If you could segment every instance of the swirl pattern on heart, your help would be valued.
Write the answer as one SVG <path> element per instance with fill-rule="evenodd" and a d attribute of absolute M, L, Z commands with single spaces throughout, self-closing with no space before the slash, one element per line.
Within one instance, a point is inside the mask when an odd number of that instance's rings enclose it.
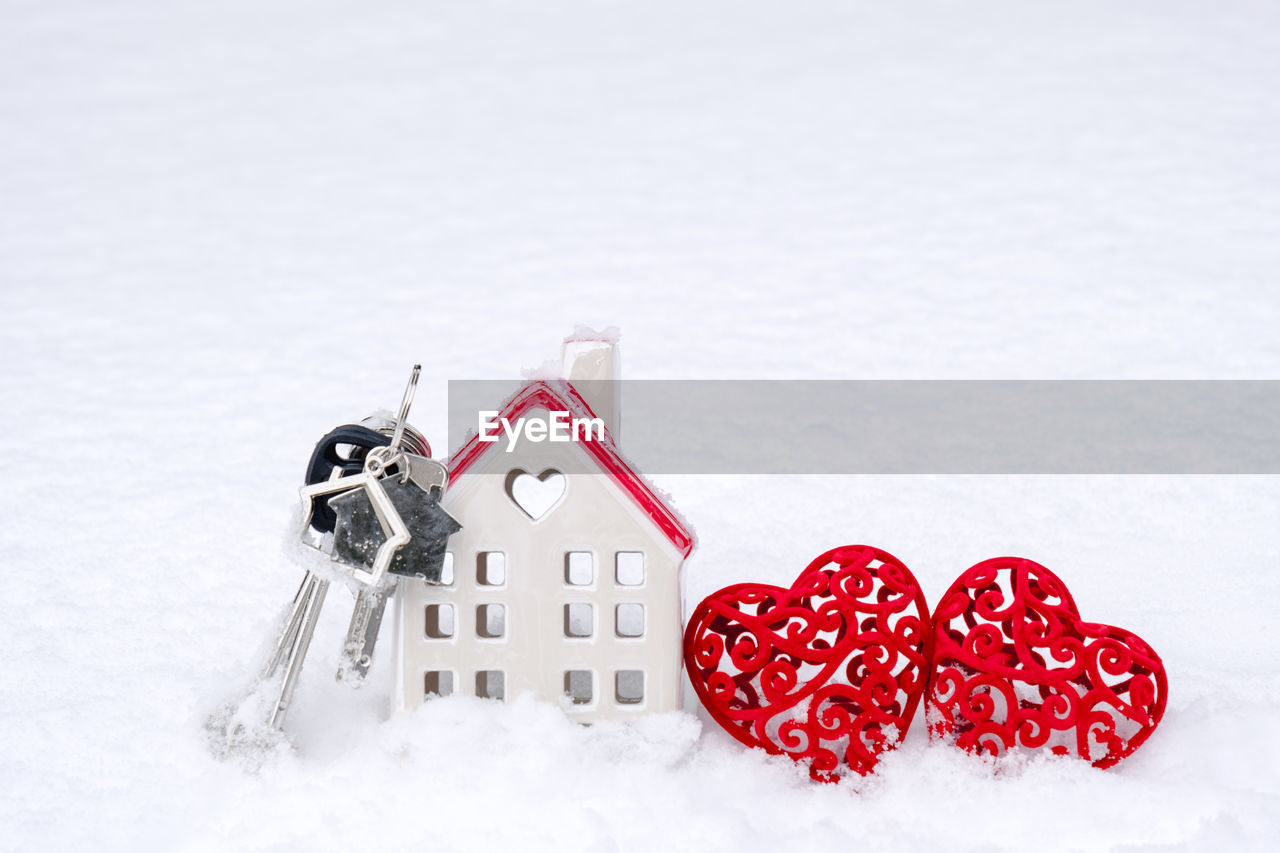
<path fill-rule="evenodd" d="M 1016 746 L 1050 749 L 1054 754 L 1073 754 L 1107 768 L 1134 752 L 1153 731 L 1164 713 L 1167 689 L 1164 667 L 1156 652 L 1136 635 L 1114 626 L 1084 622 L 1063 582 L 1045 567 L 1027 559 L 1004 557 L 981 562 L 963 573 L 945 594 L 934 613 L 934 669 L 926 715 L 931 736 L 954 740 L 960 748 L 1000 756 Z"/>
<path fill-rule="evenodd" d="M 789 589 L 759 584 L 735 584 L 709 596 L 695 609 L 685 633 L 685 666 L 695 689 L 711 716 L 741 742 L 806 763 L 814 780 L 833 781 L 842 775 L 842 764 L 863 775 L 873 769 L 880 753 L 902 740 L 925 689 L 929 657 L 929 614 L 922 590 L 907 567 L 885 551 L 857 544 L 831 550 L 812 561 Z"/>

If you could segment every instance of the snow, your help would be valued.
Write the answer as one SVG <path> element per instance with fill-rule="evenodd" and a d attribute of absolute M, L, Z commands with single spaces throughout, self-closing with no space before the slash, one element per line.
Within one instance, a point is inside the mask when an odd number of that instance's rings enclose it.
<path fill-rule="evenodd" d="M 1169 670 L 1170 702 L 1162 727 L 1137 754 L 1109 772 L 1071 761 L 1021 758 L 999 768 L 926 742 L 918 725 L 873 778 L 818 786 L 788 762 L 744 749 L 695 710 L 628 726 L 573 727 L 551 706 L 452 699 L 390 718 L 389 622 L 368 684 L 357 692 L 332 680 L 349 611 L 344 589 L 332 588 L 282 743 L 255 770 L 210 754 L 204 718 L 248 684 L 300 572 L 281 552 L 310 446 L 331 427 L 397 403 L 409 364 L 424 363 L 412 421 L 442 444 L 448 379 L 513 377 L 553 356 L 574 326 L 619 327 L 628 378 L 1276 378 L 1280 364 L 1280 113 L 1280 12 L 1268 2 L 803 4 L 570 2 L 177 4 L 7 1 L 0 12 L 0 390 L 6 411 L 0 616 L 7 642 L 0 697 L 0 846 L 11 849 L 504 849 L 1269 850 L 1280 844 L 1279 481 L 1273 477 L 653 477 L 699 532 L 684 584 L 687 606 L 731 581 L 786 583 L 815 555 L 839 543 L 874 543 L 906 561 L 935 602 L 958 572 L 987 556 L 1024 554 L 1066 579 L 1085 617 L 1130 627 L 1159 649 Z"/>

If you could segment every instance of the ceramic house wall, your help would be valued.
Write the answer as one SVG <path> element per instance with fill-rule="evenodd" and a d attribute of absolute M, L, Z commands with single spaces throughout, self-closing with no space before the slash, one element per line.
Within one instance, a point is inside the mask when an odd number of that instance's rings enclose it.
<path fill-rule="evenodd" d="M 600 470 L 576 443 L 521 443 L 508 454 L 504 437 L 449 487 L 442 505 L 464 525 L 450 541 L 452 572 L 445 586 L 402 579 L 397 595 L 398 704 L 407 710 L 421 705 L 431 691 L 508 698 L 527 692 L 560 704 L 570 715 L 585 720 L 617 719 L 681 706 L 681 554 L 625 492 L 607 474 L 576 472 Z M 549 469 L 567 472 L 560 502 L 534 521 L 508 495 L 507 478 L 515 469 L 537 475 Z M 643 577 L 636 584 L 618 576 L 618 554 L 643 554 Z M 502 576 L 497 584 L 485 571 L 492 554 L 501 554 Z M 579 574 L 589 553 L 590 580 L 568 574 L 569 560 Z M 624 568 L 636 561 L 624 556 Z"/>

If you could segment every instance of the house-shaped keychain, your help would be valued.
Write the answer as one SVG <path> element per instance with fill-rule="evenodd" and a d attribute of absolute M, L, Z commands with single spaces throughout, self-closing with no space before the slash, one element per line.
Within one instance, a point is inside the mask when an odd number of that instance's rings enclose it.
<path fill-rule="evenodd" d="M 402 578 L 397 594 L 397 705 L 413 710 L 432 696 L 462 693 L 502 700 L 527 692 L 560 704 L 572 717 L 588 722 L 680 708 L 682 647 L 681 566 L 693 547 L 693 534 L 618 452 L 617 357 L 612 340 L 566 339 L 563 354 L 565 380 L 531 381 L 501 406 L 496 420 L 560 418 L 576 424 L 598 419 L 604 429 L 578 431 L 569 441 L 516 441 L 510 453 L 503 429 L 491 442 L 474 435 L 449 461 L 450 484 L 440 505 L 463 526 L 450 540 L 441 584 Z"/>

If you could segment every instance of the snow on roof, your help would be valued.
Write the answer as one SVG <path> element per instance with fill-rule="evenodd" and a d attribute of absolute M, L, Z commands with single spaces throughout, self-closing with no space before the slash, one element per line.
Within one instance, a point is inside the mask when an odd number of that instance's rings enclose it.
<path fill-rule="evenodd" d="M 605 429 L 603 440 L 577 442 L 604 472 L 626 493 L 685 558 L 692 552 L 695 541 L 693 533 L 676 512 L 660 497 L 655 489 L 631 466 L 618 449 L 611 434 Z M 570 382 L 561 379 L 532 381 L 502 404 L 498 417 L 514 421 L 532 409 L 541 407 L 551 411 L 567 411 L 572 418 L 595 418 L 595 414 Z M 471 468 L 486 451 L 497 447 L 497 443 L 481 442 L 474 433 L 448 462 L 451 483 Z"/>

